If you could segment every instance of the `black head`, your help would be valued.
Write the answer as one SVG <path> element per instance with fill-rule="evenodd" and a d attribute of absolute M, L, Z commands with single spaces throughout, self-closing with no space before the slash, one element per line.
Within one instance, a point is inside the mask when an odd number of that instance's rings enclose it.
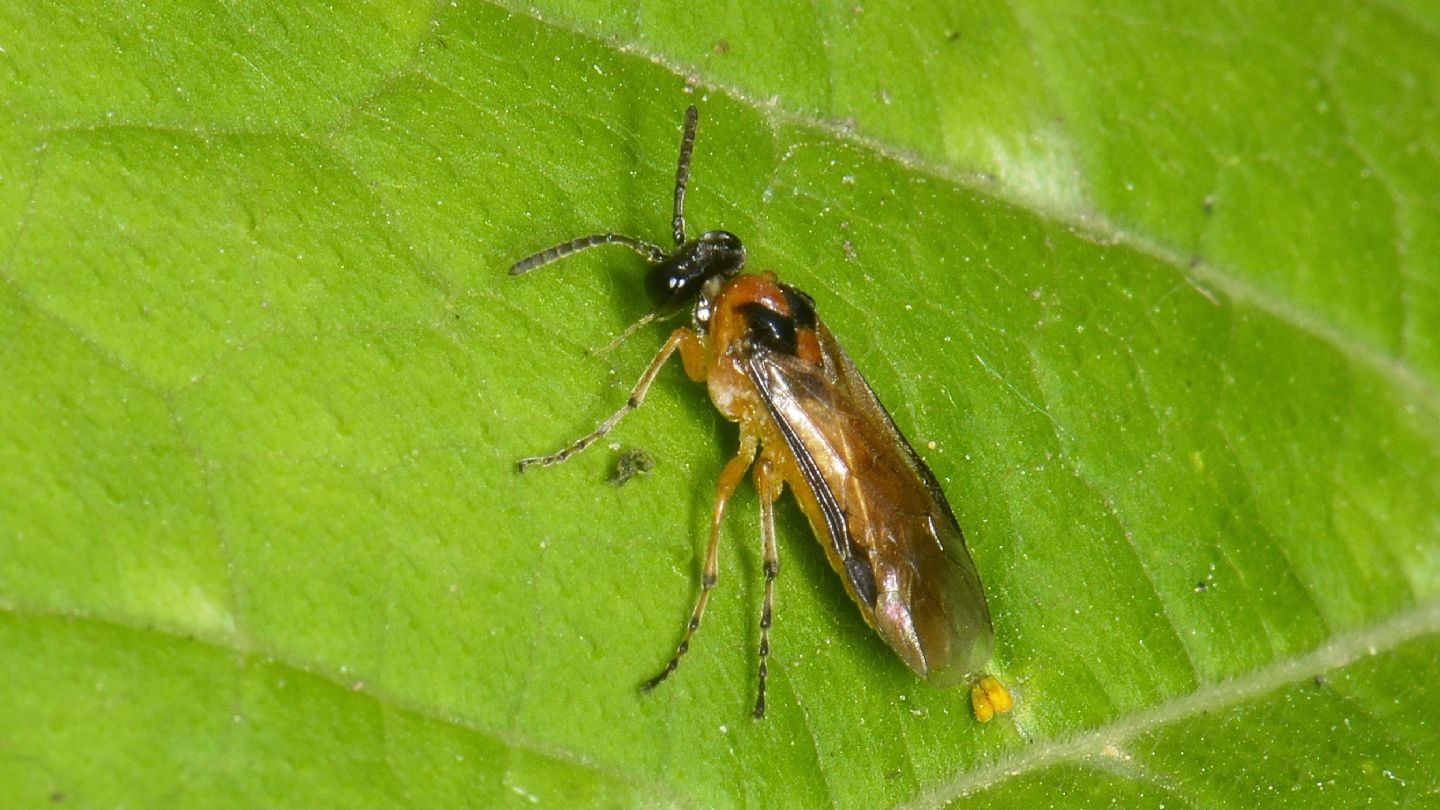
<path fill-rule="evenodd" d="M 703 234 L 700 238 L 686 242 L 667 255 L 650 269 L 646 281 L 647 289 L 659 312 L 668 313 L 677 311 L 696 299 L 709 278 L 733 276 L 742 269 L 746 260 L 746 251 L 740 239 L 729 231 L 713 230 Z"/>
<path fill-rule="evenodd" d="M 686 240 L 684 224 L 684 201 L 698 117 L 698 110 L 692 105 L 686 113 L 677 168 L 672 223 L 675 249 L 668 251 L 657 245 L 636 237 L 613 233 L 602 233 L 579 237 L 525 257 L 510 267 L 510 275 L 521 275 L 583 250 L 604 245 L 622 245 L 642 254 L 651 264 L 646 280 L 646 287 L 657 308 L 641 324 L 659 316 L 670 315 L 695 302 L 697 324 L 703 324 L 709 311 L 703 300 L 708 281 L 725 279 L 741 271 L 746 261 L 746 251 L 740 239 L 732 233 L 721 230 L 707 231 L 697 239 Z"/>

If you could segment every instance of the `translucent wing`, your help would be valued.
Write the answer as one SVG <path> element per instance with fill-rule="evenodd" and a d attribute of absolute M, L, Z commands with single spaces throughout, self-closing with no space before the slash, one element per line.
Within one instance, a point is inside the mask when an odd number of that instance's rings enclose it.
<path fill-rule="evenodd" d="M 904 438 L 865 379 L 823 324 L 816 324 L 821 360 L 820 364 L 751 343 L 742 350 L 743 364 L 794 458 L 775 460 L 817 533 L 826 544 L 829 559 L 867 620 L 914 671 L 940 686 L 956 685 L 983 668 L 993 652 L 993 631 L 981 583 L 956 520 L 933 475 Z"/>

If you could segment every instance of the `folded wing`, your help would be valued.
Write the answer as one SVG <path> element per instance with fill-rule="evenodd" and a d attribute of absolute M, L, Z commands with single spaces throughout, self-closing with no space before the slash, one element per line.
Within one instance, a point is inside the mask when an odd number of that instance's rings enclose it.
<path fill-rule="evenodd" d="M 753 344 L 743 349 L 743 364 L 794 457 L 794 470 L 780 465 L 816 532 L 827 545 L 827 555 L 866 619 L 913 670 L 940 686 L 956 685 L 982 669 L 992 655 L 993 633 L 982 586 L 955 518 L 932 473 L 907 442 L 862 375 L 822 323 L 815 327 L 823 361 L 819 365 Z"/>

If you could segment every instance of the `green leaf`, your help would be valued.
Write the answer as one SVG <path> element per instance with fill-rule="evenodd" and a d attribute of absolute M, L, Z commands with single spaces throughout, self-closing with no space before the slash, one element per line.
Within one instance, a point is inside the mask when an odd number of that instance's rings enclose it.
<path fill-rule="evenodd" d="M 1440 10 L 1423 3 L 1222 8 L 1183 2 L 1099 8 L 1087 3 L 795 6 L 375 4 L 358 8 L 272 4 L 10 4 L 0 14 L 0 461 L 0 793 L 19 806 L 947 805 L 1032 807 L 1430 805 L 1440 796 L 1440 210 Z M 601 444 L 563 466 L 516 475 L 516 459 L 561 447 L 617 408 L 664 332 L 656 326 L 607 355 L 589 354 L 645 311 L 637 256 L 599 250 L 517 280 L 504 274 L 511 261 L 569 236 L 609 229 L 664 241 L 681 110 L 694 101 L 702 111 L 687 212 L 693 230 L 722 226 L 745 237 L 753 264 L 807 290 L 948 491 L 985 581 L 998 636 L 994 670 L 1016 693 L 1015 713 L 982 726 L 963 694 L 921 684 L 864 625 L 793 504 L 784 504 L 769 717 L 752 723 L 759 600 L 758 508 L 747 486 L 731 508 L 707 622 L 680 670 L 650 696 L 635 687 L 665 662 L 694 594 L 715 479 L 737 435 L 677 368 L 662 373 L 645 406 Z M 622 447 L 643 448 L 658 466 L 620 488 L 605 482 Z"/>

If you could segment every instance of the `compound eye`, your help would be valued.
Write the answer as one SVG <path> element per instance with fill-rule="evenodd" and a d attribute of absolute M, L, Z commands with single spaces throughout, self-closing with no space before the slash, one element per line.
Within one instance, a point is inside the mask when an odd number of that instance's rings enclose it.
<path fill-rule="evenodd" d="M 780 353 L 792 355 L 797 352 L 798 340 L 795 322 L 792 318 L 778 313 L 759 303 L 748 303 L 739 308 L 746 320 L 750 339 L 756 344 Z"/>

